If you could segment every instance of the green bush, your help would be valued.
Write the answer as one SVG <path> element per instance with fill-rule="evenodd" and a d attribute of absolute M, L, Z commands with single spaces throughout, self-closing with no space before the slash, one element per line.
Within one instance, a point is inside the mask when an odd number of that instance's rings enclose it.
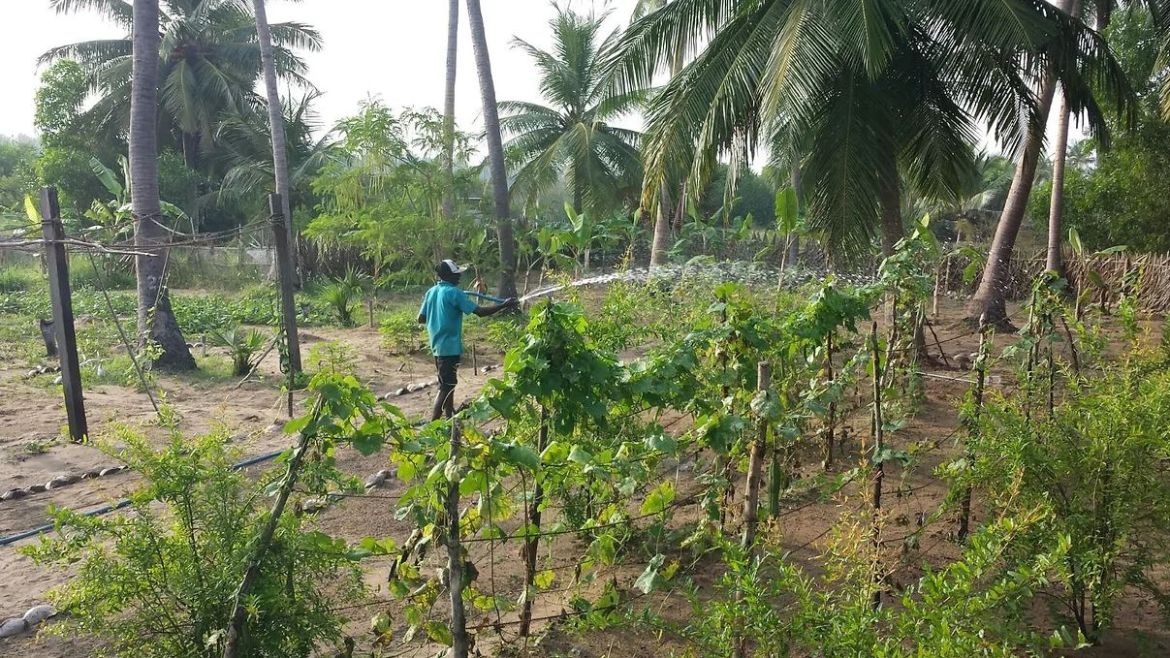
<path fill-rule="evenodd" d="M 949 471 L 987 493 L 986 504 L 994 515 L 1014 514 L 1019 509 L 1042 507 L 1052 510 L 1046 522 L 1037 526 L 1020 548 L 1021 554 L 1038 553 L 1065 537 L 1070 543 L 1061 569 L 1060 612 L 1073 620 L 1085 636 L 1094 641 L 1111 622 L 1114 605 L 1128 587 L 1149 593 L 1170 620 L 1170 600 L 1159 577 L 1170 567 L 1170 469 L 1170 377 L 1160 359 L 1146 362 L 1136 358 L 1127 365 L 1084 382 L 1072 382 L 1073 389 L 1048 412 L 1044 393 L 997 399 L 984 408 L 980 430 L 970 443 L 975 462 L 955 464 Z"/>
<path fill-rule="evenodd" d="M 104 639 L 112 656 L 155 658 L 203 658 L 218 654 L 233 602 L 261 525 L 266 521 L 270 499 L 264 492 L 272 477 L 255 482 L 233 469 L 222 437 L 210 436 L 191 441 L 175 436 L 169 445 L 157 453 L 142 436 L 124 435 L 125 451 L 118 453 L 147 483 L 130 497 L 132 513 L 91 518 L 65 509 L 53 512 L 58 532 L 25 551 L 40 564 L 76 568 L 76 577 L 50 594 L 53 604 L 67 615 L 49 631 L 66 635 L 82 632 Z M 362 594 L 360 574 L 344 543 L 304 528 L 298 515 L 284 514 L 248 603 L 250 616 L 240 655 L 260 658 L 305 658 L 320 644 L 338 640 L 345 619 L 331 610 L 330 594 L 347 599 Z"/>
<path fill-rule="evenodd" d="M 727 658 L 737 643 L 752 649 L 745 654 L 776 657 L 817 656 L 824 658 L 912 658 L 929 656 L 933 658 L 1014 658 L 1023 646 L 1038 649 L 1077 643 L 1064 632 L 1045 638 L 1027 629 L 1027 607 L 1061 558 L 1060 546 L 1017 563 L 1004 558 L 1039 517 L 1034 514 L 1020 521 L 1003 520 L 974 535 L 960 559 L 909 584 L 896 598 L 896 603 L 874 608 L 874 594 L 881 585 L 880 561 L 875 559 L 866 522 L 838 525 L 829 552 L 821 557 L 827 568 L 816 577 L 778 554 L 769 552 L 751 559 L 737 543 L 725 542 L 723 548 L 728 570 L 717 582 L 717 597 L 702 596 L 696 587 L 690 593 L 692 616 L 684 627 L 659 620 L 662 629 L 675 632 L 688 643 L 688 655 L 705 658 Z"/>
<path fill-rule="evenodd" d="M 407 310 L 401 310 L 385 316 L 380 320 L 379 331 L 382 337 L 383 345 L 391 352 L 397 354 L 413 354 L 426 348 L 427 342 L 427 337 L 414 312 Z"/>
<path fill-rule="evenodd" d="M 43 288 L 47 285 L 44 278 L 34 267 L 28 266 L 8 265 L 0 268 L 0 294 L 7 294 L 30 291 L 39 288 Z"/>
<path fill-rule="evenodd" d="M 94 267 L 95 263 L 88 258 L 76 256 L 70 259 L 70 279 L 74 290 L 136 290 L 136 281 L 133 263 L 113 260 L 108 257 L 97 260 L 98 268 Z"/>

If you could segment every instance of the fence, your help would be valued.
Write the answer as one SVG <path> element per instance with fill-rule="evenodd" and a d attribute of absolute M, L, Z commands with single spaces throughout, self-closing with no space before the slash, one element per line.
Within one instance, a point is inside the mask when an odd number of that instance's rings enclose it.
<path fill-rule="evenodd" d="M 1141 277 L 1138 283 L 1138 299 L 1142 310 L 1159 313 L 1170 313 L 1170 254 L 1142 254 L 1138 255 L 1116 254 L 1089 257 L 1082 261 L 1069 249 L 1063 255 L 1066 277 L 1075 290 L 1081 291 L 1092 290 L 1092 300 L 1112 304 L 1117 302 L 1126 273 L 1136 268 L 1141 268 Z M 1030 294 L 1034 280 L 1046 269 L 1046 252 L 1039 252 L 1023 258 L 1014 258 L 1008 268 L 1007 295 L 1009 299 L 1026 299 Z M 972 294 L 979 280 L 978 276 L 971 282 L 964 281 L 963 272 L 970 263 L 970 259 L 955 255 L 951 258 L 949 271 L 944 265 L 941 276 L 945 279 L 940 283 L 945 291 L 963 294 Z M 1100 280 L 1094 283 L 1094 276 Z"/>

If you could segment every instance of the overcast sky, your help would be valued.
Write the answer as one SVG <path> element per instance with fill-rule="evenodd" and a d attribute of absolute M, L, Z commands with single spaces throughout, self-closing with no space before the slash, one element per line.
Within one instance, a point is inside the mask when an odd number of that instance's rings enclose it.
<path fill-rule="evenodd" d="M 294 20 L 310 24 L 320 31 L 325 42 L 322 52 L 304 54 L 311 66 L 309 77 L 324 94 L 316 106 L 325 127 L 355 112 L 360 102 L 373 94 L 392 106 L 441 107 L 443 100 L 447 10 L 447 0 L 303 0 L 297 3 L 280 0 L 269 0 L 270 21 Z M 33 134 L 34 95 L 38 82 L 37 56 L 53 46 L 78 41 L 122 36 L 120 29 L 91 13 L 56 15 L 49 7 L 49 0 L 0 0 L 0 16 L 9 28 L 0 42 L 0 89 L 5 90 L 0 106 L 0 135 Z M 551 0 L 481 0 L 499 100 L 539 100 L 537 80 L 529 58 L 510 44 L 516 36 L 547 49 L 551 37 L 548 22 L 556 12 Z M 457 119 L 464 130 L 480 127 L 481 104 L 464 10 L 460 25 Z M 608 24 L 613 30 L 627 23 L 637 0 L 559 0 L 578 11 L 608 11 Z M 1074 129 L 1074 142 L 1081 132 Z"/>
<path fill-rule="evenodd" d="M 311 67 L 309 78 L 325 93 L 316 106 L 326 126 L 355 112 L 359 102 L 371 95 L 379 96 L 391 106 L 442 106 L 446 49 L 447 0 L 303 0 L 299 3 L 269 0 L 270 21 L 296 20 L 316 27 L 324 38 L 324 50 L 306 55 Z M 0 16 L 7 28 L 0 42 L 0 89 L 5 90 L 0 106 L 0 135 L 33 134 L 34 94 L 38 84 L 37 56 L 54 46 L 83 40 L 120 37 L 121 30 L 93 14 L 56 15 L 49 7 L 49 0 L 0 0 Z M 499 100 L 538 100 L 538 84 L 528 57 L 510 46 L 514 35 L 541 47 L 548 47 L 551 34 L 546 24 L 556 12 L 550 0 L 481 0 Z M 457 99 L 457 117 L 462 128 L 480 125 L 481 103 L 464 7 L 461 15 Z M 579 10 L 610 8 L 609 24 L 615 29 L 628 20 L 636 0 L 560 0 Z"/>

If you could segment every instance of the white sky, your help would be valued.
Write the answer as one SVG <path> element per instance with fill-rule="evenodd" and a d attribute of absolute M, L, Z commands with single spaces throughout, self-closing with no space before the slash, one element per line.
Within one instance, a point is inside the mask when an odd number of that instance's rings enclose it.
<path fill-rule="evenodd" d="M 323 51 L 304 54 L 310 65 L 309 77 L 324 94 L 315 106 L 326 129 L 339 119 L 355 113 L 359 102 L 374 94 L 392 106 L 442 107 L 443 95 L 448 0 L 303 0 L 299 3 L 269 0 L 270 21 L 296 20 L 317 27 L 324 39 Z M 0 102 L 0 135 L 33 135 L 34 96 L 39 78 L 36 57 L 53 46 L 79 41 L 121 36 L 121 30 L 93 14 L 56 15 L 49 7 L 49 0 L 0 0 L 0 17 L 8 28 L 0 42 L 0 88 L 7 92 Z M 515 35 L 543 48 L 548 48 L 551 35 L 547 24 L 556 12 L 551 0 L 481 0 L 498 100 L 539 100 L 538 83 L 528 56 L 510 46 Z M 464 7 L 462 3 L 456 119 L 464 130 L 480 127 L 481 103 Z M 627 23 L 637 0 L 559 0 L 577 11 L 610 10 L 608 24 L 613 30 Z M 1074 129 L 1073 141 L 1080 138 L 1080 131 Z"/>
<path fill-rule="evenodd" d="M 391 106 L 443 106 L 448 0 L 303 0 L 299 3 L 269 0 L 270 21 L 294 20 L 310 24 L 323 33 L 324 50 L 305 55 L 311 67 L 309 77 L 325 95 L 315 105 L 326 127 L 356 111 L 359 102 L 371 95 L 378 95 Z M 0 0 L 0 21 L 8 27 L 0 41 L 0 88 L 6 92 L 0 103 L 0 135 L 33 134 L 34 96 L 39 80 L 36 57 L 53 46 L 85 40 L 122 36 L 120 29 L 92 14 L 55 15 L 47 0 Z M 549 46 L 550 32 L 546 25 L 556 12 L 550 0 L 481 0 L 498 100 L 538 100 L 538 84 L 528 57 L 510 46 L 514 35 L 543 48 Z M 481 103 L 464 6 L 461 2 L 457 119 L 464 130 L 480 125 Z M 615 29 L 629 20 L 636 0 L 561 0 L 578 11 L 611 8 L 609 24 Z"/>

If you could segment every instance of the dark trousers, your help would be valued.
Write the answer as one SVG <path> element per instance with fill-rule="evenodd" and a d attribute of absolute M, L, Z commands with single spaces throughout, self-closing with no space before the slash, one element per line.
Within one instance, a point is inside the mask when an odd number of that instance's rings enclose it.
<path fill-rule="evenodd" d="M 457 373 L 461 358 L 460 356 L 435 357 L 435 362 L 438 375 L 438 391 L 433 408 L 432 421 L 444 416 L 450 419 L 454 414 L 454 393 L 457 383 Z"/>

